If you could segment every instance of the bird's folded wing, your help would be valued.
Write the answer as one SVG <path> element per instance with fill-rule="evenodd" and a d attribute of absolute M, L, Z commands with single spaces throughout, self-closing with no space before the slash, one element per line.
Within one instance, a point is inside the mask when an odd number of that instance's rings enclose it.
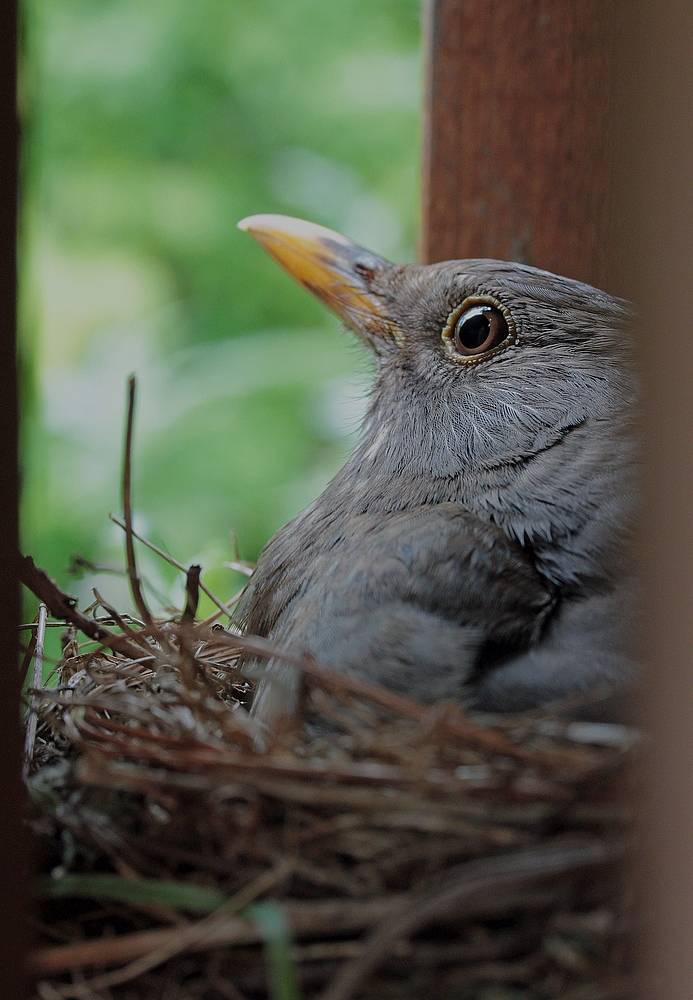
<path fill-rule="evenodd" d="M 546 583 L 535 569 L 527 552 L 494 525 L 485 523 L 455 503 L 443 503 L 394 512 L 377 511 L 348 515 L 329 525 L 320 537 L 304 541 L 292 522 L 278 533 L 263 553 L 239 611 L 239 619 L 249 632 L 265 635 L 300 631 L 300 619 L 328 612 L 349 615 L 394 601 L 403 601 L 456 623 L 497 630 L 499 637 L 526 628 L 529 620 L 542 615 L 552 599 Z"/>
<path fill-rule="evenodd" d="M 454 503 L 443 503 L 390 514 L 363 514 L 352 519 L 350 532 L 343 537 L 333 551 L 319 556 L 311 575 L 317 586 L 335 607 L 347 612 L 400 600 L 461 625 L 496 630 L 499 635 L 525 628 L 529 620 L 541 614 L 552 598 L 524 549 L 510 539 L 497 526 L 485 523 Z"/>
<path fill-rule="evenodd" d="M 427 699 L 459 696 L 479 646 L 489 641 L 501 644 L 529 643 L 553 599 L 524 550 L 493 525 L 487 525 L 455 504 L 447 503 L 391 513 L 377 512 L 351 515 L 310 551 L 308 560 L 298 549 L 282 568 L 271 550 L 266 565 L 260 560 L 248 621 L 274 619 L 269 635 L 277 642 L 341 670 L 353 671 Z M 287 667 L 274 666 L 275 682 L 291 686 Z"/>

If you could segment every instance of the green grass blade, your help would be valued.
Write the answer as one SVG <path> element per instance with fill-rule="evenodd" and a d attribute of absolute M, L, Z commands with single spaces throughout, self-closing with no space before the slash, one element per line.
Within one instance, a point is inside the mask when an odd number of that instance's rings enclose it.
<path fill-rule="evenodd" d="M 41 879 L 34 886 L 34 895 L 40 898 L 74 897 L 104 901 L 115 901 L 134 904 L 156 904 L 197 914 L 209 914 L 226 903 L 226 897 L 217 890 L 174 881 L 147 879 L 132 879 L 110 874 L 69 874 L 59 878 Z"/>
<path fill-rule="evenodd" d="M 292 954 L 293 942 L 285 910 L 280 904 L 270 900 L 266 900 L 259 903 L 253 904 L 244 909 L 243 914 L 253 921 L 259 928 L 264 938 L 270 990 L 272 1000 L 300 1000 L 297 970 Z"/>

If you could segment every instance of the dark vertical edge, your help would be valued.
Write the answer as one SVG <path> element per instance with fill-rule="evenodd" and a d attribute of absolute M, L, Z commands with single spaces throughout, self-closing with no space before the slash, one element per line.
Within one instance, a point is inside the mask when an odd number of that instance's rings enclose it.
<path fill-rule="evenodd" d="M 614 282 L 638 303 L 637 335 L 643 386 L 644 500 L 640 531 L 644 584 L 640 644 L 649 668 L 641 704 L 642 723 L 653 733 L 644 774 L 644 793 L 640 811 L 645 854 L 642 950 L 646 961 L 642 995 L 650 1000 L 689 1000 L 693 995 L 693 60 L 693 5 L 672 0 L 619 0 L 616 93 L 617 150 L 614 189 L 615 217 L 613 254 Z"/>
<path fill-rule="evenodd" d="M 17 224 L 19 133 L 16 106 L 17 43 L 17 0 L 5 0 L 0 38 L 0 468 L 0 730 L 2 736 L 0 759 L 0 787 L 2 794 L 0 823 L 0 994 L 15 999 L 26 995 L 27 985 L 24 972 L 26 946 L 25 931 L 25 852 L 21 827 L 22 797 L 20 774 L 21 747 L 19 717 L 19 692 L 17 633 L 19 622 L 19 591 L 17 579 L 18 526 L 18 446 L 16 332 Z"/>

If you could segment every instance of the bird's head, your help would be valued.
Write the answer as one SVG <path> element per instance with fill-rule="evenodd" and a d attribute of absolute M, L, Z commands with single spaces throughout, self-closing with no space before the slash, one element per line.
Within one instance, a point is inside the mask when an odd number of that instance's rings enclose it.
<path fill-rule="evenodd" d="M 430 265 L 395 265 L 323 226 L 278 215 L 256 215 L 239 223 L 294 279 L 338 315 L 372 350 L 376 359 L 376 379 L 371 409 L 366 424 L 365 446 L 379 464 L 420 466 L 422 475 L 441 477 L 522 461 L 552 446 L 569 430 L 589 421 L 611 422 L 622 415 L 632 400 L 632 378 L 626 329 L 629 313 L 626 304 L 592 287 L 527 266 L 490 260 L 459 260 Z"/>

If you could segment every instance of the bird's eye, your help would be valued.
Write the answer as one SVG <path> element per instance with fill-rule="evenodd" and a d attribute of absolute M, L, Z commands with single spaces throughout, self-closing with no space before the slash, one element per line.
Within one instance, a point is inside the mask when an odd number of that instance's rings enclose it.
<path fill-rule="evenodd" d="M 494 300 L 483 298 L 466 299 L 450 316 L 443 332 L 443 340 L 449 353 L 462 362 L 471 359 L 481 358 L 514 341 L 514 324 L 507 310 Z"/>
<path fill-rule="evenodd" d="M 454 327 L 454 341 L 456 349 L 461 355 L 468 356 L 479 355 L 497 346 L 504 341 L 508 334 L 508 324 L 503 314 L 496 307 L 486 304 L 480 304 L 466 309 L 457 320 Z"/>

